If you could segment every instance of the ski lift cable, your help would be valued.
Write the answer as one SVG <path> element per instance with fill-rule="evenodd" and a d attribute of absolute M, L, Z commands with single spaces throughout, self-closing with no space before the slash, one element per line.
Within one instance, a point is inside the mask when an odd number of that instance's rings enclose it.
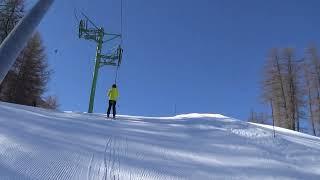
<path fill-rule="evenodd" d="M 99 29 L 100 29 L 97 25 L 96 26 L 94 22 L 90 20 L 88 16 L 82 12 L 81 11 L 82 16 L 84 16 L 88 22 L 98 30 Z"/>
<path fill-rule="evenodd" d="M 121 5 L 120 9 L 121 8 L 120 12 L 121 10 L 120 15 L 121 13 L 120 18 L 120 24 L 121 22 L 120 26 L 121 38 L 121 44 L 120 42 L 121 46 L 123 42 L 123 0 L 121 0 L 121 4 L 120 7 Z"/>
<path fill-rule="evenodd" d="M 74 8 L 74 16 L 77 22 L 77 24 L 80 22 L 78 17 L 76 8 Z"/>
<path fill-rule="evenodd" d="M 116 85 L 118 81 L 118 75 L 119 67 L 118 65 L 116 70 L 115 77 L 115 81 L 114 81 Z"/>
<path fill-rule="evenodd" d="M 120 40 L 120 49 L 123 43 L 123 0 L 120 0 L 120 31 L 121 35 Z M 116 85 L 118 80 L 118 75 L 120 66 L 119 62 L 116 69 L 115 79 L 114 81 Z"/>

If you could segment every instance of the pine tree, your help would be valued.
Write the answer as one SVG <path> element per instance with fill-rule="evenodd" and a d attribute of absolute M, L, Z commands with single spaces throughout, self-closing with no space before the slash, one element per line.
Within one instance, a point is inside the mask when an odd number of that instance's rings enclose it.
<path fill-rule="evenodd" d="M 0 42 L 1 44 L 4 40 L 23 16 L 24 8 L 23 1 L 21 0 L 2 0 L 0 4 Z M 8 84 L 15 79 L 17 68 L 19 65 L 20 61 L 17 60 L 14 65 L 14 66 L 8 73 L 3 81 L 0 86 L 0 100 L 7 101 L 5 100 L 9 98 L 4 96 L 4 92 L 6 91 L 10 91 L 9 85 Z"/>
<path fill-rule="evenodd" d="M 0 2 L 0 42 L 2 42 L 8 35 L 19 21 L 23 16 L 24 10 L 23 0 L 4 0 Z"/>
<path fill-rule="evenodd" d="M 27 46 L 23 51 L 21 57 L 17 61 L 19 66 L 14 69 L 16 69 L 14 77 L 8 84 L 10 91 L 5 92 L 5 97 L 7 97 L 6 101 L 19 104 L 28 105 L 32 106 L 36 102 L 41 98 L 46 89 L 46 85 L 48 81 L 50 73 L 46 60 L 46 56 L 45 55 L 44 50 L 41 39 L 39 33 L 36 33 L 29 42 Z"/>
<path fill-rule="evenodd" d="M 26 105 L 43 107 L 45 108 L 56 109 L 58 105 L 56 98 L 48 97 L 45 101 L 42 97 L 45 92 L 50 73 L 41 39 L 39 33 L 36 33 L 29 41 L 26 47 L 20 54 L 15 63 L 0 86 L 0 100 L 8 102 Z M 3 41 L 23 16 L 23 12 L 24 8 L 23 4 L 24 0 L 2 0 L 0 8 L 0 40 Z"/>

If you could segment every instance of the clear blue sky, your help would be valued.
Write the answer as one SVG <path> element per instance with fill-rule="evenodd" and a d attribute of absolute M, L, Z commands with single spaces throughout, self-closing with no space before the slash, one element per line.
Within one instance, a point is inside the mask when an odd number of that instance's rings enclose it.
<path fill-rule="evenodd" d="M 120 114 L 160 116 L 174 114 L 174 104 L 177 104 L 177 113 L 201 112 L 206 113 L 218 113 L 242 119 L 247 119 L 251 107 L 262 111 L 266 108 L 261 103 L 259 99 L 263 65 L 269 49 L 275 47 L 292 47 L 297 49 L 300 57 L 304 49 L 310 42 L 320 44 L 319 1 L 315 0 L 271 0 L 265 1 L 247 0 L 124 0 L 124 57 L 119 77 L 119 88 L 120 92 L 119 109 Z M 94 63 L 95 46 L 93 42 L 78 39 L 77 32 L 77 23 L 74 17 L 74 10 L 83 11 L 108 32 L 120 32 L 120 0 L 72 0 L 65 1 L 57 0 L 39 27 L 46 47 L 51 68 L 55 71 L 51 79 L 48 93 L 58 96 L 61 110 L 87 111 Z M 106 67 L 100 71 L 95 104 L 95 112 L 105 112 L 106 106 L 106 89 L 111 86 L 114 78 L 114 68 Z M 54 49 L 58 49 L 58 54 L 54 53 Z"/>

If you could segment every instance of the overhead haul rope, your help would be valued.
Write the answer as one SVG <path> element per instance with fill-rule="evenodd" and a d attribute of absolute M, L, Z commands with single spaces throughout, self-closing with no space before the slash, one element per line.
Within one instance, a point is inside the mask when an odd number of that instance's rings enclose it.
<path fill-rule="evenodd" d="M 120 19 L 121 23 L 120 26 L 121 30 L 120 28 L 121 34 L 121 40 L 120 38 L 121 42 L 120 44 L 122 45 L 123 41 L 122 37 L 123 33 L 123 0 L 121 0 L 121 8 L 120 12 L 121 10 L 120 15 Z"/>
<path fill-rule="evenodd" d="M 120 51 L 122 51 L 121 46 L 122 48 L 123 40 L 123 36 L 122 38 L 123 34 L 123 0 L 121 0 L 120 3 L 121 3 L 120 8 L 120 30 L 121 34 L 120 41 Z M 118 74 L 120 66 L 120 62 L 119 61 L 116 69 L 115 81 L 114 79 L 115 84 L 117 84 L 118 76 Z M 118 56 L 119 55 L 121 54 L 121 58 L 122 58 L 122 52 L 118 52 Z"/>

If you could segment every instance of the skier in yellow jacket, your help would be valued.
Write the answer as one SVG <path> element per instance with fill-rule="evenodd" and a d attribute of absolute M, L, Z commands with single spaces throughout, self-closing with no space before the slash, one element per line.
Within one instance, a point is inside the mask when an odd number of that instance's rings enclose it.
<path fill-rule="evenodd" d="M 115 118 L 116 114 L 116 106 L 117 100 L 119 96 L 119 94 L 116 84 L 113 84 L 111 90 L 110 88 L 108 92 L 109 102 L 109 106 L 107 112 L 107 116 L 109 119 L 110 112 L 112 107 L 113 111 L 113 118 Z"/>

